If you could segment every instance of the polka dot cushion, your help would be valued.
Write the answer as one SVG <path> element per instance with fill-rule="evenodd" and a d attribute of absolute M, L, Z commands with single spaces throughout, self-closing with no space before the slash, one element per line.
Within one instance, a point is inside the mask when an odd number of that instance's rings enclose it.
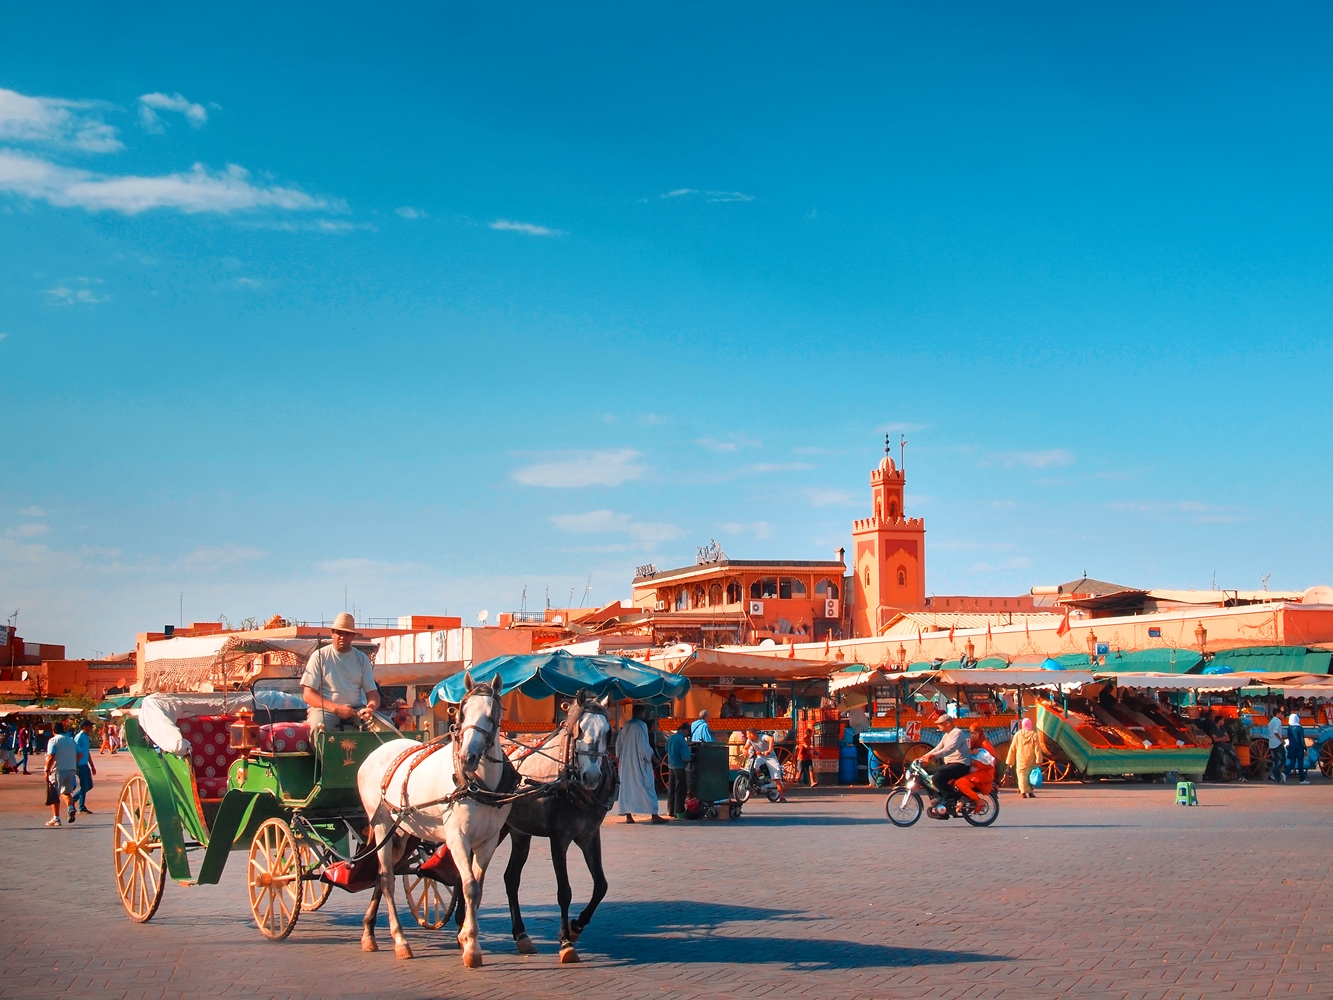
<path fill-rule="evenodd" d="M 233 719 L 229 717 L 204 717 L 179 719 L 177 725 L 190 746 L 190 760 L 199 794 L 202 799 L 217 799 L 222 797 L 228 789 L 228 769 L 239 754 L 230 748 L 229 728 Z"/>
<path fill-rule="evenodd" d="M 262 751 L 277 753 L 309 753 L 312 749 L 309 726 L 304 723 L 278 723 L 260 727 L 258 744 Z"/>

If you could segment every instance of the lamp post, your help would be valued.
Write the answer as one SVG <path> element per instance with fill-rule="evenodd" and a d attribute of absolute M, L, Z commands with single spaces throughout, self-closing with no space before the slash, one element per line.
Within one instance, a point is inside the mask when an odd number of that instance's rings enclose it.
<path fill-rule="evenodd" d="M 1090 631 L 1086 639 L 1091 664 L 1096 666 L 1097 660 L 1096 650 L 1097 642 L 1097 638 L 1094 632 Z"/>
<path fill-rule="evenodd" d="M 1206 656 L 1206 647 L 1207 631 L 1201 622 L 1198 622 L 1194 631 L 1194 635 L 1201 654 Z"/>
<path fill-rule="evenodd" d="M 904 645 L 900 644 L 897 650 L 897 661 L 900 669 L 906 668 L 906 663 L 907 651 Z"/>
<path fill-rule="evenodd" d="M 966 644 L 965 649 L 969 664 L 975 664 L 975 646 L 973 641 L 969 639 Z"/>

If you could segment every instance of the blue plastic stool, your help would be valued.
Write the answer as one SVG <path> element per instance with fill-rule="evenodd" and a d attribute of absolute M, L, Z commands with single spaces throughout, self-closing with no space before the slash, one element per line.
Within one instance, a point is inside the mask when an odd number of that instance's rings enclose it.
<path fill-rule="evenodd" d="M 1181 781 L 1177 783 L 1176 792 L 1175 803 L 1179 805 L 1193 806 L 1197 806 L 1198 802 L 1196 790 L 1194 783 L 1189 781 Z"/>

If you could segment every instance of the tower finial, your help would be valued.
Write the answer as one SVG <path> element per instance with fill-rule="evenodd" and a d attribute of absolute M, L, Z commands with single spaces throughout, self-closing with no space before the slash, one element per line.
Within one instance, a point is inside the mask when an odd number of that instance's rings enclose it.
<path fill-rule="evenodd" d="M 891 454 L 891 438 L 890 434 L 886 433 L 885 436 L 885 454 L 887 455 Z"/>

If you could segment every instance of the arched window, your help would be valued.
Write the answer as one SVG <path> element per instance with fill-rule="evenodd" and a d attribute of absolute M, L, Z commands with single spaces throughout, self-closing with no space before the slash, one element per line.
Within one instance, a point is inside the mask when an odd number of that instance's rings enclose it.
<path fill-rule="evenodd" d="M 889 520 L 896 520 L 898 517 L 898 506 L 896 500 L 890 500 L 889 507 Z"/>
<path fill-rule="evenodd" d="M 839 596 L 839 587 L 834 583 L 827 579 L 821 579 L 815 586 L 815 594 L 818 599 L 837 599 Z"/>
<path fill-rule="evenodd" d="M 743 593 L 741 585 L 738 581 L 732 581 L 727 584 L 726 593 L 726 602 L 729 604 L 741 603 Z"/>
<path fill-rule="evenodd" d="M 692 593 L 691 604 L 691 608 L 700 608 L 705 606 L 706 599 L 704 587 L 698 585 Z"/>
<path fill-rule="evenodd" d="M 687 610 L 689 605 L 689 596 L 687 588 L 682 587 L 675 593 L 674 610 Z"/>
<path fill-rule="evenodd" d="M 897 570 L 897 579 L 899 587 L 906 586 L 907 580 L 907 576 L 905 568 L 900 565 Z"/>
<path fill-rule="evenodd" d="M 763 578 L 752 582 L 750 589 L 750 595 L 752 599 L 777 598 L 777 587 L 778 583 L 776 578 Z"/>
<path fill-rule="evenodd" d="M 708 605 L 711 606 L 721 605 L 723 592 L 720 584 L 714 583 L 709 587 L 708 596 Z"/>
<path fill-rule="evenodd" d="M 780 579 L 778 597 L 782 599 L 805 598 L 807 594 L 807 589 L 805 584 L 801 579 L 784 577 Z"/>
<path fill-rule="evenodd" d="M 871 577 L 870 568 L 867 566 L 864 573 L 864 581 L 865 587 L 869 588 L 871 584 Z"/>

